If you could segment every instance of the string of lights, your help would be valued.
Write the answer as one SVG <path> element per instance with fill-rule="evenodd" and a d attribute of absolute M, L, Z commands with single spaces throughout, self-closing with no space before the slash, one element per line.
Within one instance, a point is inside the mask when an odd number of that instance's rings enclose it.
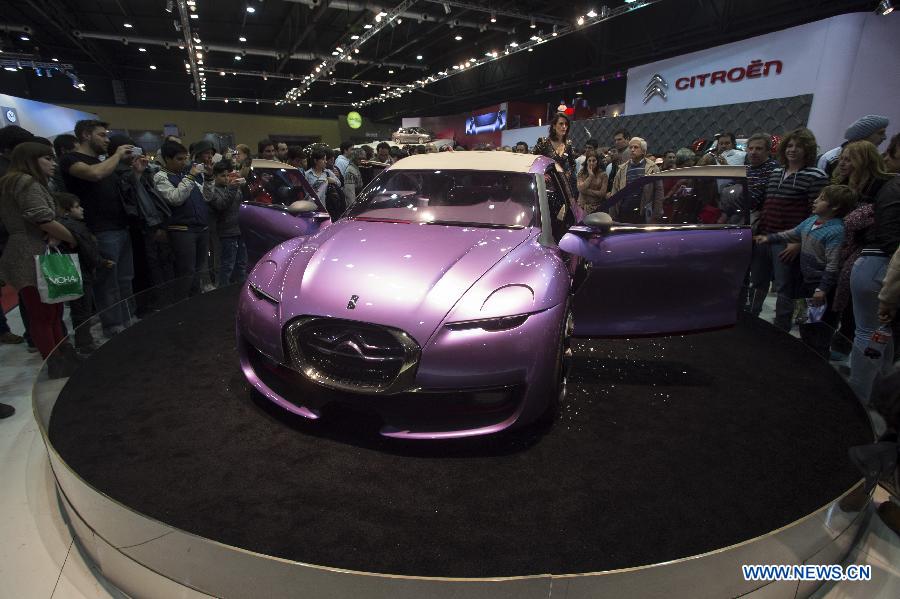
<path fill-rule="evenodd" d="M 336 47 L 331 56 L 315 66 L 312 72 L 304 77 L 301 85 L 288 91 L 285 96 L 285 101 L 295 101 L 308 91 L 313 84 L 320 79 L 333 74 L 333 70 L 336 64 L 345 59 L 359 53 L 361 46 L 385 28 L 394 23 L 400 24 L 401 20 L 400 15 L 416 2 L 416 0 L 403 0 L 400 4 L 389 11 L 381 11 L 374 18 L 373 22 L 364 25 L 362 35 L 351 35 L 349 44 L 343 44 Z"/>
<path fill-rule="evenodd" d="M 603 5 L 598 13 L 593 9 L 576 19 L 575 23 L 562 27 L 554 26 L 550 33 L 544 33 L 542 29 L 535 31 L 526 42 L 511 41 L 501 50 L 494 50 L 487 52 L 481 57 L 473 57 L 433 74 L 405 85 L 402 89 L 387 90 L 378 95 L 361 101 L 355 104 L 357 108 L 398 98 L 431 84 L 520 52 L 532 52 L 536 46 L 583 30 L 597 24 L 657 3 L 663 0 L 643 0 L 630 2 L 613 10 Z M 530 29 L 535 30 L 537 25 L 532 19 Z"/>

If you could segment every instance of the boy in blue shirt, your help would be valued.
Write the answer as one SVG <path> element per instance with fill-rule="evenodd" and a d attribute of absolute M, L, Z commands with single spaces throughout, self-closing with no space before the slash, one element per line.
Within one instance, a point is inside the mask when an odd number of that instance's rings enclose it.
<path fill-rule="evenodd" d="M 805 295 L 813 306 L 831 305 L 840 268 L 840 249 L 844 239 L 843 217 L 856 206 L 858 195 L 846 185 L 830 185 L 823 188 L 819 195 L 813 203 L 812 215 L 790 230 L 764 235 L 755 236 L 754 241 L 759 244 L 774 242 L 801 243 L 800 264 Z M 833 329 L 840 315 L 826 308 L 822 320 Z"/>

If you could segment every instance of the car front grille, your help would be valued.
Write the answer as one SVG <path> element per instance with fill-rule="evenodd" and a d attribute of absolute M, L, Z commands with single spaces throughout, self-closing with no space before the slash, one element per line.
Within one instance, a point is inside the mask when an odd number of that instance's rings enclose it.
<path fill-rule="evenodd" d="M 285 329 L 285 340 L 290 367 L 317 383 L 332 388 L 349 391 L 371 393 L 393 393 L 407 390 L 413 380 L 420 353 L 419 347 L 409 335 L 397 329 L 370 324 L 331 318 L 301 317 L 291 322 Z"/>

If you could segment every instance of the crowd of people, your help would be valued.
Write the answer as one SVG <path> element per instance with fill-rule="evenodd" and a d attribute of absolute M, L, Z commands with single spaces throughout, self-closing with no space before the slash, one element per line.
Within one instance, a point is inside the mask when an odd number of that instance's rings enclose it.
<path fill-rule="evenodd" d="M 107 122 L 78 121 L 72 135 L 60 135 L 51 142 L 13 125 L 0 130 L 0 221 L 7 232 L 0 264 L 0 281 L 17 290 L 26 331 L 20 338 L 0 318 L 0 343 L 28 345 L 46 358 L 67 334 L 60 304 L 43 304 L 36 289 L 34 256 L 52 249 L 78 254 L 84 280 L 84 297 L 69 303 L 74 344 L 62 343 L 54 359 L 75 361 L 96 346 L 90 327 L 79 326 L 99 313 L 103 335 L 111 338 L 153 305 L 126 300 L 139 291 L 172 282 L 175 300 L 245 279 L 248 259 L 236 218 L 240 203 L 246 199 L 252 158 L 275 160 L 303 169 L 307 181 L 324 206 L 350 206 L 368 180 L 365 164 L 388 165 L 410 154 L 467 150 L 462 146 L 417 145 L 401 147 L 382 142 L 373 147 L 345 142 L 333 150 L 322 143 L 303 148 L 265 139 L 257 143 L 255 154 L 243 143 L 228 151 L 203 139 L 187 146 L 178 137 L 165 137 L 157 154 L 149 157 L 126 135 L 109 135 Z M 531 148 L 525 141 L 496 150 L 546 155 L 557 162 L 574 198 L 585 213 L 604 210 L 616 218 L 616 206 L 605 201 L 640 177 L 671 169 L 697 165 L 745 165 L 755 243 L 745 297 L 747 310 L 758 316 L 771 286 L 775 293 L 775 326 L 789 331 L 795 324 L 796 300 L 807 297 L 813 305 L 827 305 L 822 321 L 840 327 L 859 350 L 851 355 L 852 385 L 861 397 L 868 397 L 875 375 L 893 365 L 892 348 L 879 360 L 862 360 L 863 350 L 885 320 L 892 320 L 898 298 L 878 296 L 900 239 L 900 143 L 896 134 L 882 155 L 878 147 L 886 140 L 887 118 L 868 114 L 848 127 L 843 145 L 820 153 L 813 132 L 801 127 L 778 139 L 762 131 L 749 136 L 740 149 L 734 133 L 718 134 L 711 149 L 696 145 L 650 153 L 648 141 L 622 128 L 615 132 L 608 147 L 591 138 L 577 151 L 569 139 L 570 118 L 560 113 L 551 121 L 548 133 Z M 637 211 L 648 222 L 662 222 L 672 214 L 665 204 L 671 194 L 647 190 Z M 725 222 L 712 205 L 710 222 Z M 847 354 L 850 349 L 836 341 L 832 350 Z"/>

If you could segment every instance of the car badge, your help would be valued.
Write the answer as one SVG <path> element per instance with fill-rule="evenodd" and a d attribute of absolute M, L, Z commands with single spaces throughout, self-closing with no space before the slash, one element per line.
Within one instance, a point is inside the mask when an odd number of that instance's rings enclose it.
<path fill-rule="evenodd" d="M 651 98 L 658 95 L 665 101 L 667 97 L 666 89 L 668 88 L 668 83 L 660 74 L 653 74 L 645 89 L 643 100 L 644 104 L 648 103 Z"/>
<path fill-rule="evenodd" d="M 347 310 L 351 310 L 355 309 L 357 301 L 358 301 L 359 297 L 358 295 L 352 295 L 347 305 Z"/>

